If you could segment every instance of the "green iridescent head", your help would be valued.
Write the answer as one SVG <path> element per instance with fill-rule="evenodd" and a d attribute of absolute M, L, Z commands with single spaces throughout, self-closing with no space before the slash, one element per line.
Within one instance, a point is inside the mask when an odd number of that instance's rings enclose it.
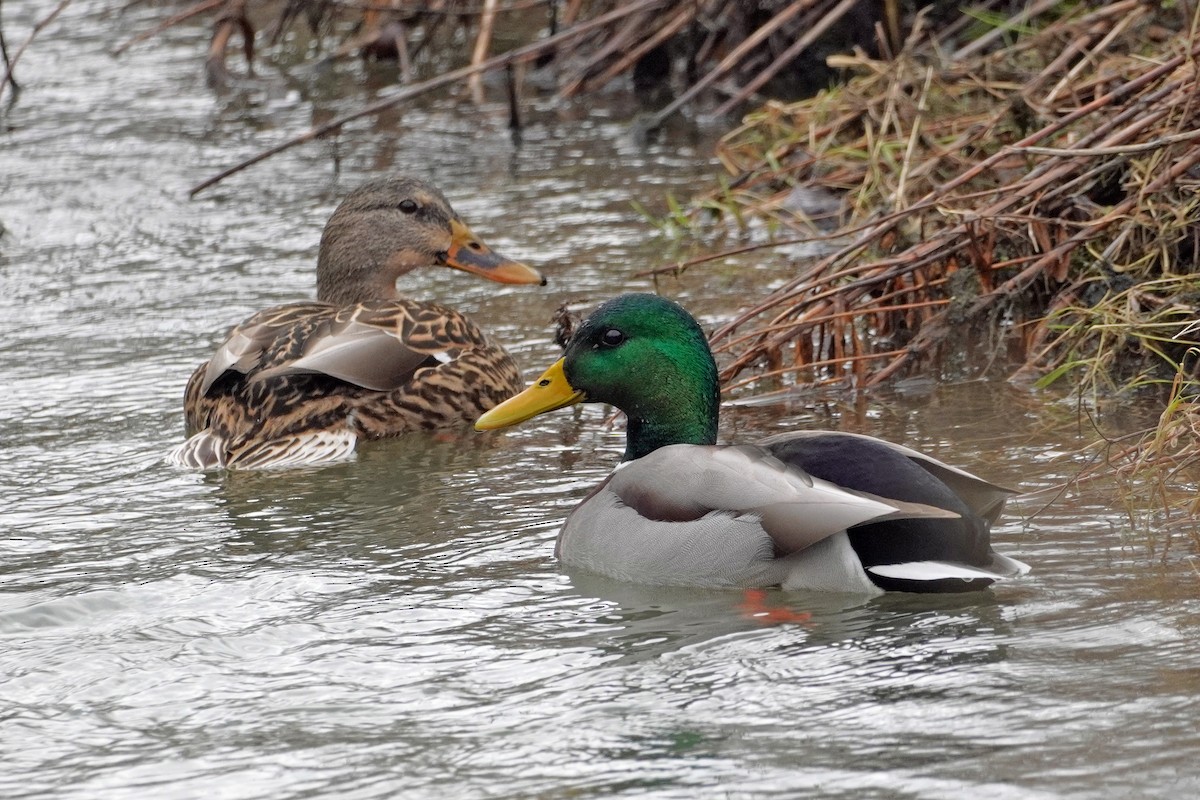
<path fill-rule="evenodd" d="M 716 366 L 704 333 L 689 313 L 678 304 L 652 294 L 626 294 L 604 303 L 593 312 L 571 337 L 564 356 L 528 389 L 484 415 L 476 424 L 477 429 L 492 429 L 514 424 L 536 415 L 577 402 L 594 402 L 614 405 L 628 415 L 626 460 L 636 459 L 660 447 L 676 443 L 707 444 L 715 443 L 719 409 L 719 390 Z"/>

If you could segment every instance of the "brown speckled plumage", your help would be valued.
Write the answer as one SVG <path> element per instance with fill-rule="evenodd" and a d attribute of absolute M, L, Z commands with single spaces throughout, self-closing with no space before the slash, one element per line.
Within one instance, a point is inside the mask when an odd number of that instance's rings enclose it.
<path fill-rule="evenodd" d="M 250 468 L 317 463 L 349 457 L 358 441 L 461 426 L 522 388 L 520 374 L 510 355 L 463 314 L 443 305 L 399 297 L 394 279 L 416 267 L 441 263 L 510 284 L 543 282 L 536 271 L 493 253 L 473 236 L 437 190 L 422 182 L 405 178 L 371 182 L 348 196 L 331 218 L 323 234 L 318 269 L 318 301 L 289 304 L 261 311 L 233 328 L 211 359 L 195 369 L 184 394 L 188 440 L 171 454 L 174 463 L 195 468 L 233 467 Z"/>

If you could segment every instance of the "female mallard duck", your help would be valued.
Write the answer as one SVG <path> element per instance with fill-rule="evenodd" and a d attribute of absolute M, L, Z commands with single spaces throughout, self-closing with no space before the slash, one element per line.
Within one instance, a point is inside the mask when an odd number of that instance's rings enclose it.
<path fill-rule="evenodd" d="M 466 423 L 520 389 L 520 375 L 510 355 L 461 313 L 441 305 L 402 298 L 395 288 L 396 279 L 415 268 L 441 264 L 503 283 L 545 284 L 539 272 L 488 249 L 463 222 L 436 188 L 413 178 L 393 178 L 368 182 L 347 196 L 328 221 L 321 239 L 317 268 L 317 301 L 290 304 L 263 310 L 233 328 L 212 357 L 192 374 L 184 394 L 188 439 L 171 453 L 174 463 L 195 468 L 291 466 L 343 459 L 352 454 L 359 440 L 391 437 L 411 431 L 442 429 Z"/>
<path fill-rule="evenodd" d="M 716 365 L 701 328 L 682 307 L 654 295 L 630 293 L 601 305 L 570 338 L 564 355 L 529 388 L 483 415 L 475 425 L 482 430 L 504 427 L 576 402 L 609 403 L 628 415 L 624 462 L 568 516 L 555 549 L 564 564 L 631 582 L 668 585 L 763 587 L 875 593 L 884 591 L 957 592 L 982 589 L 996 580 L 1025 573 L 1027 565 L 991 551 L 988 532 L 1011 492 L 913 450 L 867 436 L 832 432 L 778 434 L 752 445 L 716 446 L 719 394 Z"/>

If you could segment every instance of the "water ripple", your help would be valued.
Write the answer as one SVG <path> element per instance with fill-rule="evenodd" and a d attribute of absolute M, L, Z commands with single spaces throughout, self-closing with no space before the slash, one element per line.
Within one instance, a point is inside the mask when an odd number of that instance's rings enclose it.
<path fill-rule="evenodd" d="M 228 325 L 262 306 L 310 296 L 319 229 L 346 187 L 381 171 L 418 169 L 436 178 L 464 215 L 495 247 L 545 269 L 548 288 L 500 287 L 445 270 L 409 275 L 407 289 L 459 305 L 506 341 L 529 376 L 558 356 L 550 321 L 559 303 L 589 304 L 622 289 L 653 287 L 632 273 L 677 259 L 681 247 L 651 231 L 628 200 L 655 205 L 710 183 L 709 145 L 670 137 L 643 147 L 624 135 L 631 110 L 532 102 L 524 146 L 512 147 L 499 103 L 466 115 L 453 99 L 432 98 L 358 128 L 329 141 L 283 154 L 192 202 L 184 190 L 204 175 L 374 93 L 369 65 L 340 63 L 309 81 L 268 63 L 245 91 L 221 98 L 205 91 L 198 61 L 211 33 L 200 24 L 179 26 L 113 60 L 110 44 L 152 24 L 160 13 L 141 3 L 112 15 L 106 3 L 74 2 L 24 56 L 25 93 L 6 113 L 0 163 L 0 415 L 0 676 L 0 796 L 117 800 L 145 797 L 300 798 L 763 797 L 1020 799 L 1195 795 L 1200 672 L 1193 647 L 1200 619 L 1193 567 L 1178 555 L 1150 557 L 1103 492 L 1015 501 L 996 535 L 998 547 L 1035 565 L 1030 577 L 987 593 L 952 599 L 769 593 L 768 601 L 812 616 L 808 624 L 766 625 L 744 613 L 741 593 L 632 587 L 558 569 L 552 550 L 561 519 L 619 460 L 623 435 L 598 408 L 559 412 L 502 434 L 412 438 L 368 446 L 353 463 L 274 473 L 197 474 L 166 466 L 163 455 L 182 435 L 182 386 Z M 1025 490 L 1051 489 L 1079 469 L 1082 440 L 1046 400 L 1005 386 L 933 386 L 925 396 L 876 396 L 857 412 L 836 403 L 729 409 L 726 441 L 818 425 L 883 435 Z M 660 285 L 715 325 L 738 292 L 749 296 L 794 274 L 793 263 L 761 260 Z M 27 30 L 53 3 L 5 5 L 6 32 Z"/>

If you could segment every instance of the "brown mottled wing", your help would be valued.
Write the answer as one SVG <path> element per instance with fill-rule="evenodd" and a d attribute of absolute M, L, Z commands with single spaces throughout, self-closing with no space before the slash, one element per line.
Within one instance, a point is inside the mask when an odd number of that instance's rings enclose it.
<path fill-rule="evenodd" d="M 429 354 L 444 353 L 476 348 L 489 348 L 494 346 L 474 323 L 462 313 L 435 303 L 402 300 L 387 304 L 388 312 L 394 316 L 401 337 L 410 348 Z"/>
<path fill-rule="evenodd" d="M 365 438 L 384 438 L 417 429 L 434 430 L 462 425 L 516 393 L 522 386 L 519 372 L 511 357 L 502 347 L 490 341 L 472 321 L 461 313 L 436 304 L 402 301 L 392 304 L 396 326 L 406 346 L 426 356 L 426 360 L 402 386 L 375 396 L 362 396 L 354 401 L 355 421 Z"/>
<path fill-rule="evenodd" d="M 203 377 L 195 391 L 205 397 L 217 381 L 231 373 L 249 374 L 261 366 L 274 366 L 269 359 L 283 364 L 304 348 L 309 336 L 334 314 L 335 308 L 323 303 L 297 303 L 272 308 L 259 312 L 233 328 L 203 368 Z"/>
<path fill-rule="evenodd" d="M 389 391 L 401 386 L 410 379 L 417 368 L 426 363 L 431 355 L 411 348 L 398 336 L 395 327 L 376 325 L 374 320 L 362 321 L 355 318 L 327 320 L 311 332 L 302 356 L 256 372 L 249 379 L 255 382 L 287 375 L 310 374 L 323 374 L 361 387 L 378 391 Z"/>
<path fill-rule="evenodd" d="M 233 329 L 207 364 L 196 392 L 207 397 L 215 383 L 234 372 L 245 375 L 251 383 L 289 375 L 322 374 L 375 391 L 389 391 L 404 385 L 421 365 L 453 358 L 460 349 L 483 343 L 483 338 L 474 324 L 458 325 L 438 315 L 453 314 L 449 309 L 403 301 L 337 308 L 321 303 L 292 304 L 263 311 Z"/>
<path fill-rule="evenodd" d="M 331 438 L 339 452 L 355 438 L 382 438 L 420 429 L 434 430 L 464 424 L 520 389 L 520 376 L 510 356 L 460 313 L 436 304 L 399 300 L 340 308 L 320 303 L 293 304 L 260 312 L 232 330 L 209 362 L 194 373 L 186 390 L 185 403 L 189 437 L 207 431 L 223 449 L 226 465 L 252 466 L 293 463 L 323 455 L 329 448 L 321 437 Z M 192 446 L 180 463 L 203 459 L 210 465 L 222 465 L 206 453 L 219 445 Z"/>
<path fill-rule="evenodd" d="M 297 330 L 302 331 L 309 321 L 321 318 L 333 312 L 333 307 L 323 303 L 296 303 L 271 308 L 259 312 L 232 328 L 209 360 L 198 367 L 189 379 L 185 392 L 185 414 L 187 434 L 191 436 L 209 427 L 213 414 L 217 407 L 213 386 L 227 376 L 240 376 L 249 374 L 262 363 L 268 352 L 279 358 L 281 342 L 285 351 L 296 348 Z"/>

